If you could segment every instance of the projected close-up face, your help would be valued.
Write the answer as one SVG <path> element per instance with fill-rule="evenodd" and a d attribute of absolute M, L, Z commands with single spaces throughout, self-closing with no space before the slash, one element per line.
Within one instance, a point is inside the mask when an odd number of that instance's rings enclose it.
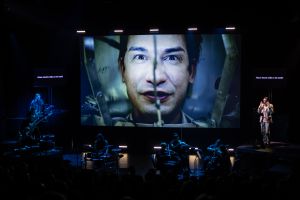
<path fill-rule="evenodd" d="M 81 72 L 81 124 L 91 126 L 117 126 L 195 128 L 240 128 L 240 39 L 239 35 L 221 34 L 200 34 L 188 33 L 186 34 L 158 34 L 132 35 L 86 36 L 82 37 Z"/>
<path fill-rule="evenodd" d="M 186 43 L 185 39 L 183 35 L 158 35 L 154 36 L 150 35 L 136 35 L 132 36 L 129 36 L 125 55 L 121 64 L 122 76 L 123 80 L 127 87 L 128 96 L 133 105 L 133 117 L 136 122 L 153 123 L 157 118 L 157 108 L 155 104 L 157 98 L 160 102 L 160 111 L 162 115 L 162 119 L 167 123 L 178 123 L 181 119 L 181 108 L 186 95 L 187 90 L 189 83 L 193 83 L 194 77 L 194 70 L 189 70 L 189 60 Z M 155 98 L 155 84 L 157 95 Z M 154 67 L 155 69 L 155 78 L 154 75 Z"/>

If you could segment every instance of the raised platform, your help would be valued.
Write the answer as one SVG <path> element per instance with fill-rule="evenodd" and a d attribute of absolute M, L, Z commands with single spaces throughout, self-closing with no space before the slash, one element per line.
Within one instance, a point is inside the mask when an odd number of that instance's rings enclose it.
<path fill-rule="evenodd" d="M 268 146 L 264 148 L 258 145 L 249 145 L 247 144 L 238 146 L 236 149 L 236 152 L 240 154 L 248 154 L 263 155 L 267 155 L 271 156 L 278 157 L 293 159 L 300 159 L 300 145 L 296 145 L 283 142 L 270 142 L 272 143 Z"/>
<path fill-rule="evenodd" d="M 291 144 L 283 142 L 273 142 L 267 147 L 263 148 L 261 146 L 253 145 L 241 145 L 237 147 L 235 151 L 236 155 L 236 166 L 234 166 L 240 170 L 256 173 L 259 172 L 274 172 L 284 174 L 288 174 L 296 170 L 300 162 L 300 145 Z"/>

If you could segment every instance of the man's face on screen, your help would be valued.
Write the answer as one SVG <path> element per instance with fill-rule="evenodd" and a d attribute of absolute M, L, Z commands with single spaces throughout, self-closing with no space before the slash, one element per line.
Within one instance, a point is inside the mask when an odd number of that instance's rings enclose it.
<path fill-rule="evenodd" d="M 185 40 L 183 35 L 155 35 L 155 41 L 153 35 L 133 35 L 128 38 L 127 50 L 124 59 L 124 65 L 122 68 L 122 73 L 123 79 L 127 87 L 127 92 L 134 108 L 134 116 L 137 118 L 141 117 L 146 121 L 150 121 L 157 118 L 157 110 L 155 104 L 155 99 L 154 86 L 156 82 L 157 97 L 160 101 L 160 109 L 163 117 L 170 119 L 180 114 L 182 104 L 185 98 L 188 86 L 188 84 L 193 82 L 194 78 L 193 70 L 189 70 L 189 60 Z M 156 62 L 155 79 L 154 76 L 154 72 L 155 60 Z"/>

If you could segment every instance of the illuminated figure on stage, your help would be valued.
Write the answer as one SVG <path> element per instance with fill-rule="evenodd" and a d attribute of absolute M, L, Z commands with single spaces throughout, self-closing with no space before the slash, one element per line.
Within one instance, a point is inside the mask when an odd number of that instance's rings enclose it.
<path fill-rule="evenodd" d="M 187 143 L 180 139 L 179 135 L 177 133 L 173 133 L 173 138 L 170 143 L 171 149 L 177 153 L 181 160 L 181 168 L 183 172 L 190 172 L 189 163 L 189 159 L 190 145 L 187 144 Z"/>
<path fill-rule="evenodd" d="M 167 174 L 168 172 L 177 173 L 179 172 L 181 166 L 180 165 L 181 159 L 177 153 L 170 148 L 170 145 L 164 142 L 161 142 L 161 147 L 160 151 L 156 153 L 156 158 L 155 165 L 158 170 L 160 170 L 160 173 L 163 174 Z"/>
<path fill-rule="evenodd" d="M 39 142 L 40 136 L 41 138 L 40 123 L 43 122 L 47 122 L 48 117 L 49 117 L 53 114 L 54 110 L 54 106 L 52 105 L 45 104 L 44 101 L 39 93 L 36 93 L 34 98 L 31 102 L 30 105 L 29 110 L 26 115 L 26 118 L 22 121 L 21 126 L 19 132 L 19 139 L 22 143 L 26 144 L 35 143 Z"/>
<path fill-rule="evenodd" d="M 217 139 L 215 143 L 207 147 L 208 153 L 208 154 L 204 159 L 204 169 L 208 174 L 213 175 L 227 175 L 231 170 L 231 164 L 229 152 L 227 148 L 228 145 L 226 145 L 222 143 L 220 138 L 218 139 Z"/>
<path fill-rule="evenodd" d="M 21 126 L 19 132 L 19 139 L 21 143 L 26 144 L 31 144 L 36 143 L 40 136 L 40 130 L 38 126 L 38 124 L 45 118 L 42 118 L 44 110 L 44 102 L 39 93 L 36 93 L 34 99 L 31 101 L 28 113 L 27 112 L 26 118 L 22 121 Z"/>
<path fill-rule="evenodd" d="M 260 103 L 257 110 L 260 116 L 259 121 L 260 123 L 261 133 L 263 145 L 270 145 L 270 125 L 273 121 L 272 120 L 272 115 L 274 111 L 274 109 L 273 104 L 270 103 L 268 97 L 264 97 L 262 101 Z"/>
<path fill-rule="evenodd" d="M 31 118 L 32 116 L 32 121 L 33 121 L 39 118 L 43 115 L 44 105 L 44 100 L 42 99 L 40 94 L 38 93 L 36 93 L 35 96 L 35 98 L 31 101 L 29 111 L 30 109 L 30 111 L 32 115 Z"/>

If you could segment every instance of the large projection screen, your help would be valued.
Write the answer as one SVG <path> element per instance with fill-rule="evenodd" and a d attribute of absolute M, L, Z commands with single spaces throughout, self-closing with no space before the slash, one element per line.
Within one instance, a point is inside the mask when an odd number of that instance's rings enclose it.
<path fill-rule="evenodd" d="M 81 36 L 81 67 L 80 71 L 81 81 L 81 109 L 81 126 L 113 126 L 136 127 L 168 127 L 191 128 L 240 128 L 240 89 L 241 39 L 239 34 L 158 34 L 134 35 Z"/>

